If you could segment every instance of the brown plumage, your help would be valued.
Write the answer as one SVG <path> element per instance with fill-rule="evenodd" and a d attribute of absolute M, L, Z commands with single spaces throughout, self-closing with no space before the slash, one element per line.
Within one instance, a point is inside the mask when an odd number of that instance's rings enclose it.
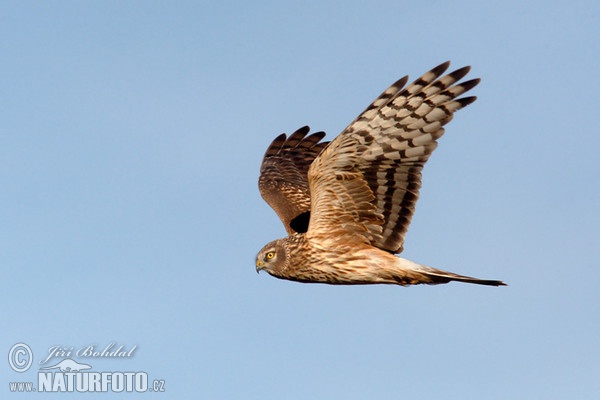
<path fill-rule="evenodd" d="M 463 67 L 442 77 L 450 63 L 446 62 L 428 72 L 405 88 L 408 77 L 402 78 L 384 92 L 331 143 L 320 141 L 325 135 L 322 131 L 308 135 L 309 127 L 301 128 L 288 137 L 284 134 L 277 137 L 268 148 L 262 163 L 259 184 L 261 195 L 280 217 L 289 236 L 269 243 L 257 254 L 256 271 L 265 270 L 275 277 L 297 281 L 336 284 L 436 284 L 457 281 L 496 286 L 504 285 L 502 281 L 472 278 L 418 264 L 393 255 L 402 251 L 405 236 L 411 221 L 419 194 L 422 169 L 444 132 L 443 126 L 452 119 L 454 112 L 475 101 L 476 96 L 458 98 L 479 83 L 479 78 L 458 83 L 469 71 L 471 67 Z"/>
<path fill-rule="evenodd" d="M 310 197 L 307 176 L 310 165 L 319 154 L 330 142 L 319 142 L 325 136 L 325 132 L 317 132 L 307 136 L 310 127 L 306 126 L 299 129 L 287 138 L 285 134 L 280 135 L 271 143 L 266 152 L 261 167 L 259 181 L 259 188 L 262 196 L 275 211 L 283 223 L 288 234 L 307 232 L 308 220 L 310 209 Z"/>

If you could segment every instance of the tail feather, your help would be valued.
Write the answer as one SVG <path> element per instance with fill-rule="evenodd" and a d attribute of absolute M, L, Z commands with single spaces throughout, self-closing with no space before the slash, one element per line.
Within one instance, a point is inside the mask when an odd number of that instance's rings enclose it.
<path fill-rule="evenodd" d="M 396 257 L 394 261 L 394 266 L 388 270 L 392 278 L 400 285 L 423 284 L 429 284 L 431 285 L 447 283 L 452 281 L 491 286 L 507 286 L 504 282 L 497 280 L 490 280 L 480 279 L 468 276 L 461 275 L 419 264 L 403 258 Z"/>
<path fill-rule="evenodd" d="M 433 268 L 427 267 L 423 267 L 423 269 L 419 271 L 432 281 L 430 282 L 425 282 L 428 284 L 436 284 L 447 283 L 453 281 L 475 284 L 493 286 L 507 286 L 504 282 L 497 280 L 490 280 L 480 279 L 472 277 L 461 275 Z"/>

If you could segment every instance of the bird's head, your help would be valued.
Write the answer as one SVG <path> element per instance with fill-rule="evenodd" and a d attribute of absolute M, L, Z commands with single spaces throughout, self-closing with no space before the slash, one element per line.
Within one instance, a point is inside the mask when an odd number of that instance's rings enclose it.
<path fill-rule="evenodd" d="M 287 267 L 287 249 L 285 239 L 278 239 L 264 246 L 259 252 L 256 257 L 256 269 L 257 273 L 265 269 L 269 274 L 277 276 L 279 271 L 280 272 Z"/>

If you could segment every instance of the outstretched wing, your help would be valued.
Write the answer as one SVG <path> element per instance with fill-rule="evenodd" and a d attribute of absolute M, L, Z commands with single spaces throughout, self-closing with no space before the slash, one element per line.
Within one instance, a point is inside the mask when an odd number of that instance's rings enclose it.
<path fill-rule="evenodd" d="M 478 84 L 479 78 L 457 84 L 469 71 L 471 67 L 465 67 L 439 78 L 447 69 L 450 63 L 446 62 L 428 72 L 405 88 L 408 77 L 402 78 L 384 92 L 324 150 L 311 166 L 308 174 L 312 206 L 308 236 L 319 237 L 320 241 L 326 240 L 363 242 L 393 253 L 402 252 L 405 235 L 413 216 L 421 185 L 421 171 L 444 132 L 443 126 L 452 119 L 454 112 L 475 101 L 476 97 L 458 97 Z"/>
<path fill-rule="evenodd" d="M 284 134 L 279 135 L 269 146 L 262 161 L 259 180 L 259 189 L 262 197 L 275 211 L 283 223 L 288 234 L 307 231 L 310 212 L 310 194 L 307 175 L 310 165 L 318 155 L 330 142 L 319 142 L 325 136 L 325 132 L 316 132 L 308 135 L 309 127 L 305 126 L 296 131 L 288 137 Z"/>

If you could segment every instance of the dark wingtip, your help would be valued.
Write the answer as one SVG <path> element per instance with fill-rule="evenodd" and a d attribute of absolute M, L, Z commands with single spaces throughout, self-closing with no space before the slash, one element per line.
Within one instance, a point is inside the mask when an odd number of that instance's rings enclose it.
<path fill-rule="evenodd" d="M 450 61 L 447 61 L 433 68 L 424 74 L 414 81 L 412 85 L 429 85 L 440 77 L 448 68 L 450 64 Z M 433 77 L 429 76 L 433 74 Z"/>
<path fill-rule="evenodd" d="M 435 67 L 430 71 L 434 73 L 434 74 L 439 76 L 440 75 L 446 71 L 450 65 L 451 62 L 449 60 Z"/>
<path fill-rule="evenodd" d="M 458 69 L 448 74 L 449 76 L 453 77 L 457 81 L 461 79 L 469 73 L 471 69 L 471 66 L 465 66 L 463 67 Z"/>
<path fill-rule="evenodd" d="M 455 100 L 457 101 L 461 104 L 461 108 L 466 106 L 476 101 L 478 97 L 474 96 L 468 96 L 470 97 L 466 97 Z"/>
<path fill-rule="evenodd" d="M 399 79 L 392 85 L 390 86 L 395 88 L 398 90 L 400 90 L 404 88 L 409 79 L 409 77 L 410 76 L 406 75 L 405 76 Z"/>
<path fill-rule="evenodd" d="M 473 88 L 478 85 L 481 81 L 481 79 L 479 78 L 474 78 L 476 79 L 472 79 L 459 84 L 461 85 L 460 86 L 464 88 L 465 92 L 472 89 Z"/>
<path fill-rule="evenodd" d="M 294 132 L 291 136 L 294 135 L 302 135 L 303 138 L 310 130 L 310 128 L 308 125 L 304 125 L 306 126 L 301 127 Z"/>
<path fill-rule="evenodd" d="M 267 149 L 263 158 L 263 159 L 277 154 L 281 149 L 285 143 L 287 139 L 287 135 L 285 133 L 281 133 L 283 134 L 278 135 L 270 144 Z"/>

